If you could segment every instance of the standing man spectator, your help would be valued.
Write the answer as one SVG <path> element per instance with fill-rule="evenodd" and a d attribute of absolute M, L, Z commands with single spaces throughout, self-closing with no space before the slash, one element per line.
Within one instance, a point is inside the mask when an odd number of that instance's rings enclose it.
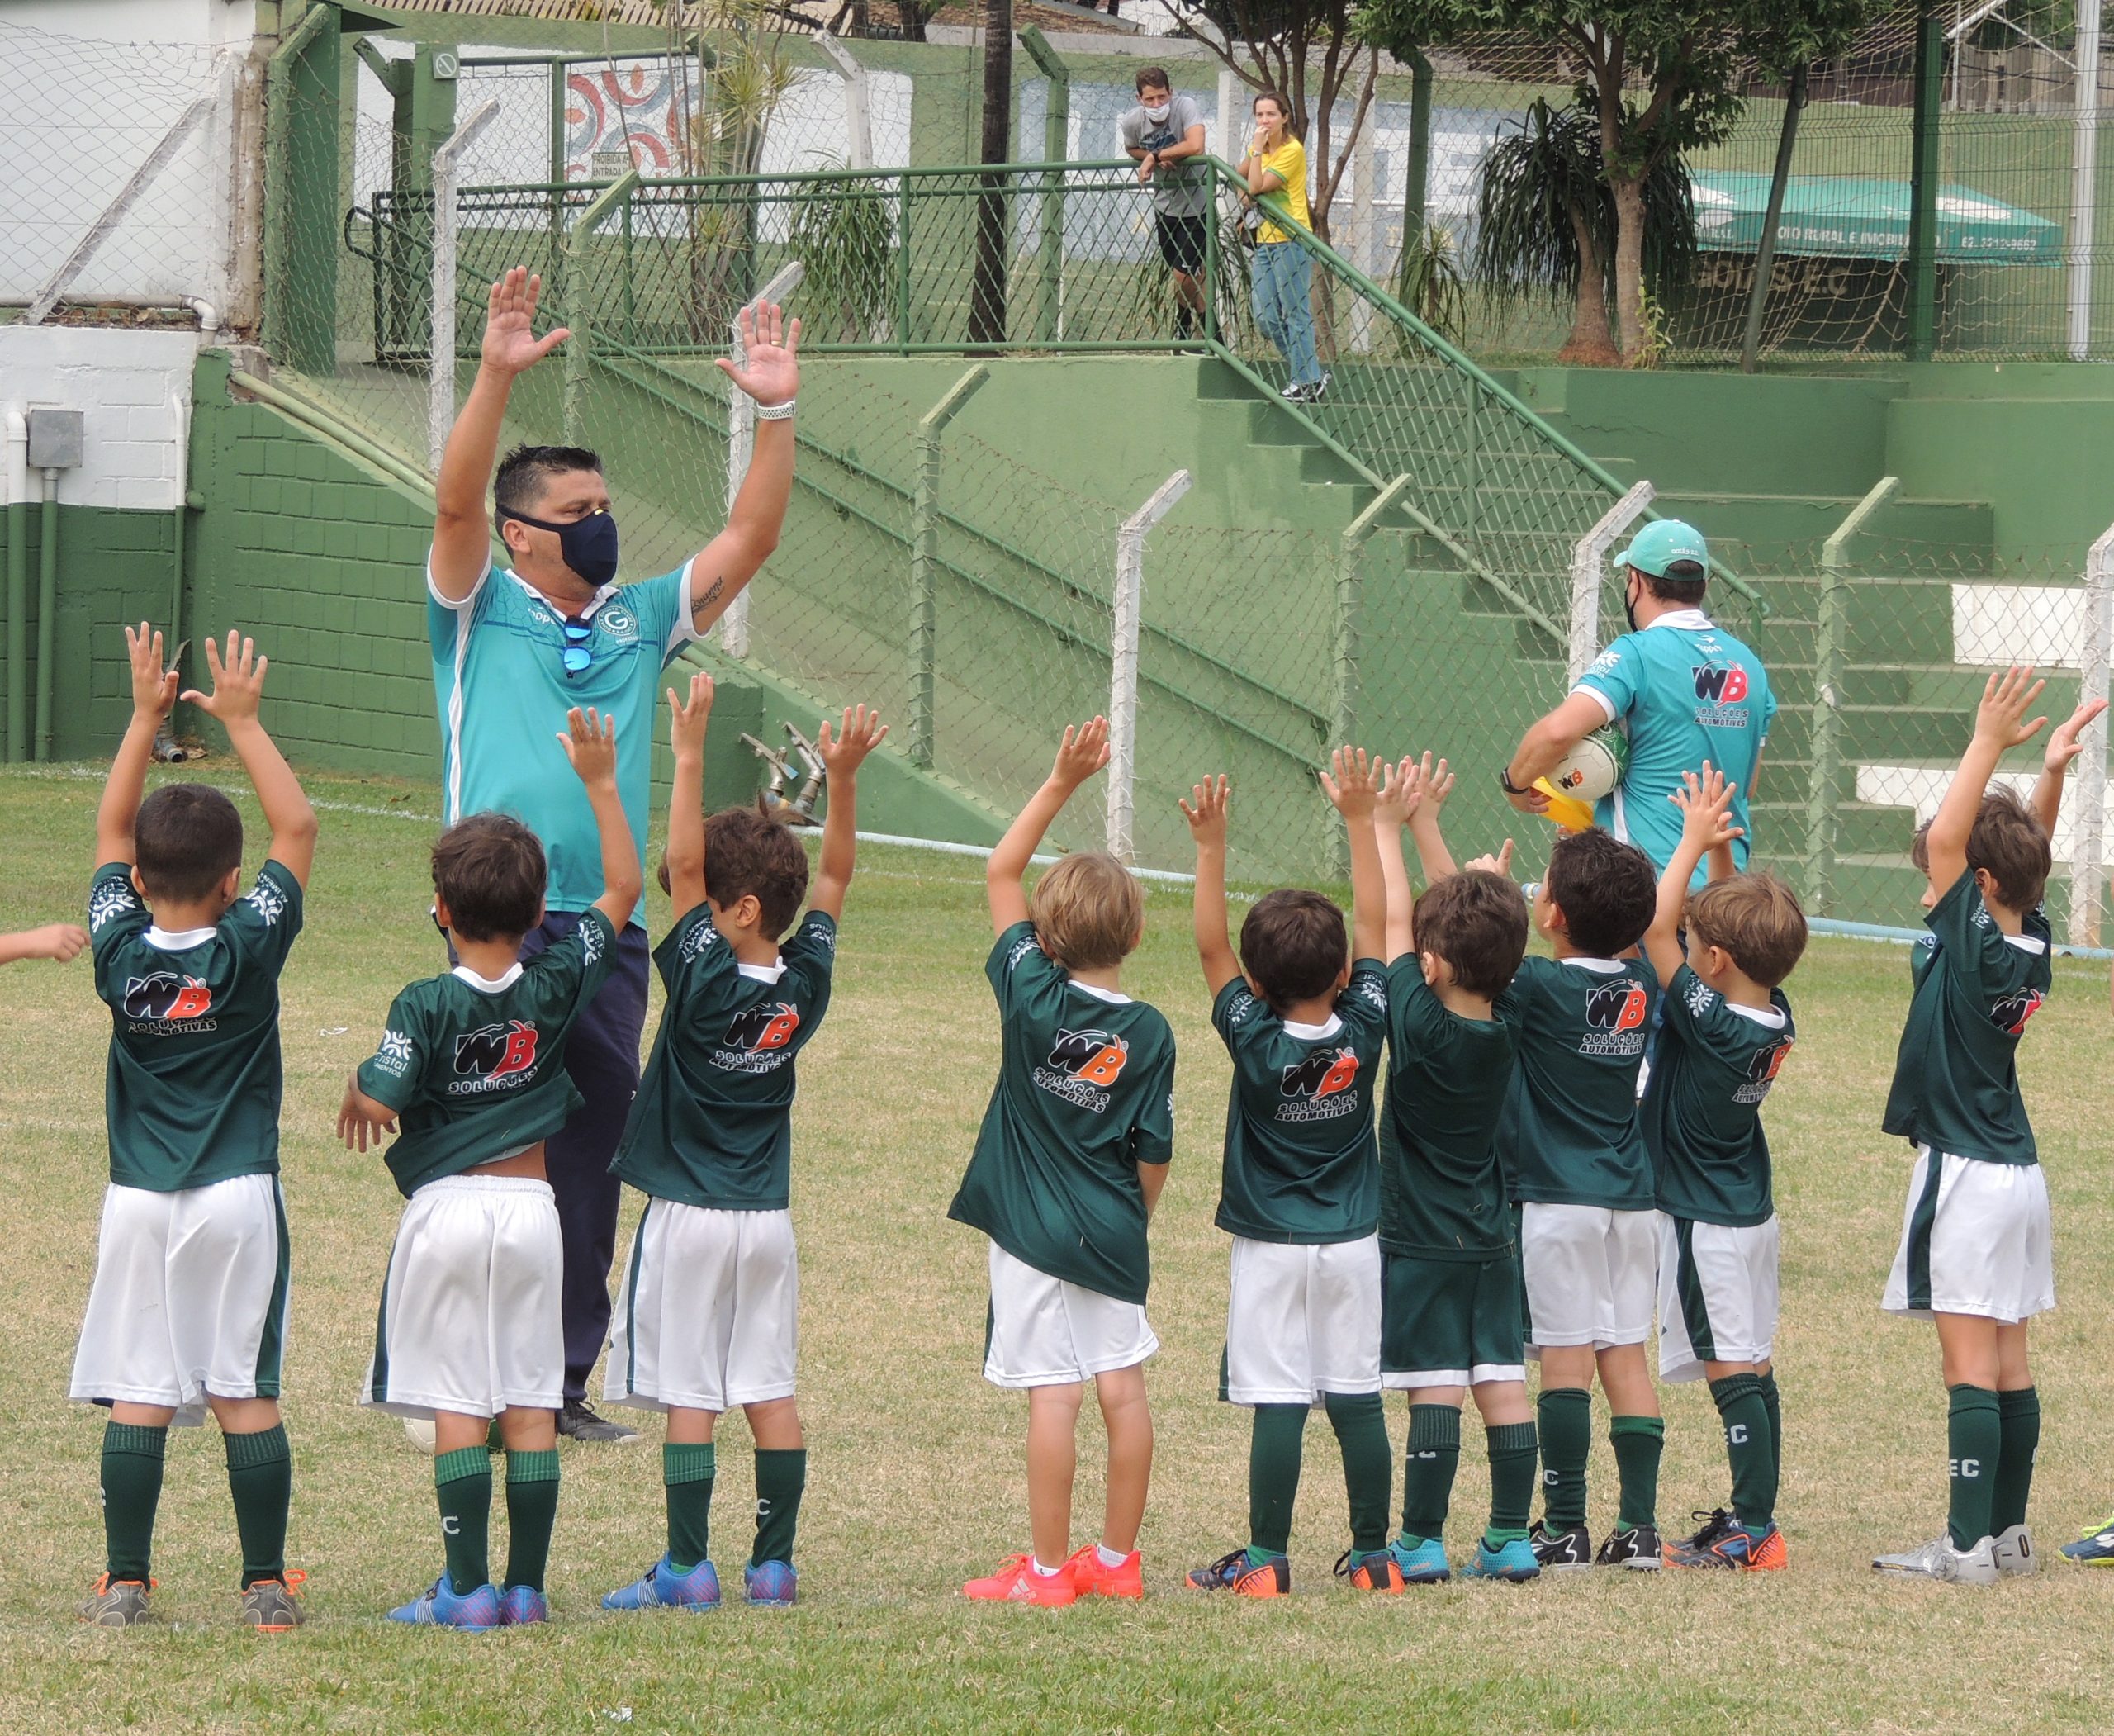
<path fill-rule="evenodd" d="M 1189 337 L 1206 309 L 1202 282 L 1207 240 L 1206 216 L 1211 183 L 1195 160 L 1206 152 L 1206 127 L 1202 111 L 1192 97 L 1173 93 L 1166 70 L 1150 65 L 1139 71 L 1135 84 L 1140 102 L 1119 119 L 1120 139 L 1127 154 L 1139 164 L 1139 180 L 1152 187 L 1159 249 L 1173 274 L 1176 302 L 1176 336 Z"/>
<path fill-rule="evenodd" d="M 1708 761 L 1738 785 L 1731 817 L 1743 833 L 1732 845 L 1737 862 L 1744 869 L 1749 851 L 1751 799 L 1776 703 L 1762 661 L 1751 648 L 1714 624 L 1703 610 L 1709 558 L 1703 535 L 1685 522 L 1665 520 L 1647 524 L 1615 562 L 1623 572 L 1626 614 L 1632 629 L 1604 649 L 1563 702 L 1530 728 L 1500 777 L 1507 799 L 1522 813 L 1545 812 L 1548 799 L 1534 788 L 1586 735 L 1612 721 L 1625 726 L 1630 747 L 1623 781 L 1597 805 L 1596 819 L 1619 838 L 1642 847 L 1661 873 L 1680 843 L 1685 814 L 1668 798 Z"/>
<path fill-rule="evenodd" d="M 548 861 L 545 918 L 524 943 L 524 959 L 569 935 L 603 891 L 595 819 L 557 740 L 570 707 L 597 708 L 616 725 L 619 788 L 636 845 L 647 837 L 652 740 L 662 667 L 684 645 L 704 634 L 776 547 L 791 489 L 799 325 L 768 303 L 742 313 L 746 365 L 718 364 L 759 406 L 752 461 L 723 530 L 693 558 L 665 576 L 618 586 L 618 534 L 600 458 L 581 447 L 521 445 L 493 470 L 512 382 L 565 340 L 566 330 L 533 334 L 539 280 L 518 267 L 492 286 L 479 372 L 446 446 L 437 482 L 436 527 L 428 569 L 429 627 L 443 743 L 444 823 L 487 809 L 519 817 L 541 840 Z M 564 1401 L 558 1431 L 579 1440 L 633 1441 L 636 1432 L 598 1416 L 585 1402 L 586 1381 L 606 1337 L 619 1185 L 609 1168 L 637 1087 L 650 956 L 642 913 L 633 912 L 610 975 L 573 1030 L 565 1066 L 585 1103 L 546 1149 L 563 1240 Z M 495 569 L 490 549 L 494 524 L 511 565 Z M 495 512 L 486 516 L 486 482 L 491 482 Z"/>

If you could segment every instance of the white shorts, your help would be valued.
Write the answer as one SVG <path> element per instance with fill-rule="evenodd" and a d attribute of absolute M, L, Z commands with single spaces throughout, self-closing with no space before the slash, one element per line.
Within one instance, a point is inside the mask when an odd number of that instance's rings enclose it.
<path fill-rule="evenodd" d="M 1932 1149 L 1921 1148 L 1912 1171 L 1902 1236 L 1881 1305 L 1887 1311 L 1928 1319 L 1938 1311 L 1983 1316 L 2004 1323 L 2018 1323 L 2055 1307 L 2050 1204 L 2044 1174 L 2038 1164 L 2013 1165 L 1940 1154 L 1934 1170 Z"/>
<path fill-rule="evenodd" d="M 1382 1259 L 1377 1235 L 1356 1241 L 1315 1245 L 1286 1245 L 1234 1238 L 1221 1398 L 1239 1405 L 1311 1405 L 1325 1393 L 1376 1393 L 1381 1387 Z"/>
<path fill-rule="evenodd" d="M 562 1246 L 553 1193 L 547 1183 L 528 1177 L 456 1175 L 418 1188 L 405 1206 L 390 1260 L 361 1404 L 400 1416 L 431 1418 L 438 1410 L 488 1418 L 510 1406 L 557 1411 L 562 1401 L 563 1343 L 561 1308 Z"/>
<path fill-rule="evenodd" d="M 97 1264 L 69 1386 L 69 1397 L 79 1401 L 133 1403 L 173 1408 L 179 1427 L 201 1424 L 208 1394 L 231 1399 L 278 1397 L 287 1319 L 289 1252 L 283 1199 L 276 1174 L 251 1174 L 172 1193 L 113 1185 L 107 1188 L 101 1218 Z"/>
<path fill-rule="evenodd" d="M 1520 1252 L 1529 1318 L 1525 1323 L 1528 1356 L 1546 1348 L 1590 1346 L 1596 1350 L 1645 1342 L 1651 1335 L 1656 1298 L 1659 1215 L 1655 1210 L 1618 1210 L 1590 1206 L 1528 1202 L 1522 1207 Z"/>
<path fill-rule="evenodd" d="M 1094 1376 L 1141 1364 L 1159 1348 L 1142 1307 L 1043 1273 L 1012 1256 L 993 1242 L 989 1250 L 990 1302 L 984 1376 L 993 1384 L 1012 1390 L 1082 1383 Z"/>
<path fill-rule="evenodd" d="M 1660 1378 L 1674 1383 L 1704 1378 L 1706 1362 L 1761 1364 L 1770 1359 L 1779 1314 L 1780 1224 L 1774 1215 L 1762 1225 L 1737 1227 L 1692 1221 L 1662 1214 L 1659 1262 Z"/>
<path fill-rule="evenodd" d="M 722 1412 L 736 1406 L 789 1397 L 794 1392 L 799 1269 L 789 1212 L 709 1209 L 650 1198 L 641 1217 L 613 1317 L 604 1397 L 608 1402 L 662 1411 L 673 1407 Z"/>

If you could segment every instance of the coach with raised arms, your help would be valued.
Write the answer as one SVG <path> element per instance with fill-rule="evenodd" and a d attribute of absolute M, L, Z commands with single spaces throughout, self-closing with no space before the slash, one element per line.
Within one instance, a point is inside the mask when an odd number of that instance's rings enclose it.
<path fill-rule="evenodd" d="M 429 627 L 443 738 L 444 823 L 486 809 L 519 816 L 542 841 L 548 862 L 546 915 L 523 947 L 528 956 L 568 935 L 603 891 L 595 820 L 558 742 L 570 707 L 596 708 L 615 723 L 620 795 L 642 858 L 649 822 L 651 748 L 664 665 L 710 627 L 776 547 L 791 489 L 799 325 L 768 303 L 742 314 L 746 363 L 718 364 L 759 405 L 752 461 L 723 530 L 690 561 L 661 576 L 618 586 L 619 533 L 600 458 L 585 448 L 521 445 L 493 470 L 511 384 L 567 338 L 566 329 L 534 334 L 538 279 L 517 267 L 492 286 L 479 371 L 446 446 L 437 481 L 435 532 L 428 567 Z M 606 1337 L 619 1188 L 609 1167 L 637 1088 L 651 956 L 641 913 L 634 913 L 610 976 L 573 1030 L 566 1067 L 585 1103 L 546 1150 L 563 1237 L 564 1403 L 559 1432 L 584 1440 L 634 1440 L 636 1432 L 599 1417 L 586 1402 L 586 1382 Z M 495 526 L 510 565 L 494 567 L 491 544 Z"/>
<path fill-rule="evenodd" d="M 1743 833 L 1734 847 L 1736 861 L 1744 868 L 1748 851 L 1749 805 L 1776 703 L 1762 661 L 1752 649 L 1715 624 L 1703 609 L 1709 568 L 1706 543 L 1697 529 L 1676 519 L 1647 524 L 1615 561 L 1623 576 L 1625 613 L 1631 629 L 1603 650 L 1562 703 L 1529 728 L 1500 777 L 1506 799 L 1521 813 L 1543 813 L 1549 800 L 1536 786 L 1593 732 L 1614 723 L 1628 733 L 1628 763 L 1621 781 L 1596 806 L 1595 819 L 1619 839 L 1637 844 L 1662 871 L 1681 839 L 1683 813 L 1668 798 L 1707 761 L 1738 785 L 1732 816 Z"/>

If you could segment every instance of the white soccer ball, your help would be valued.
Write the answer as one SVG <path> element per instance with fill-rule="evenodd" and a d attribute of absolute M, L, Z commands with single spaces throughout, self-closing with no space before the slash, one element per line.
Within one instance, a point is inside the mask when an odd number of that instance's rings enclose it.
<path fill-rule="evenodd" d="M 1560 794 L 1582 802 L 1592 803 L 1610 795 L 1621 782 L 1628 762 L 1628 742 L 1623 732 L 1611 723 L 1588 734 L 1562 759 L 1549 776 L 1549 781 Z"/>
<path fill-rule="evenodd" d="M 405 1436 L 415 1448 L 429 1456 L 436 1452 L 436 1429 L 434 1422 L 430 1419 L 410 1417 L 402 1420 Z"/>

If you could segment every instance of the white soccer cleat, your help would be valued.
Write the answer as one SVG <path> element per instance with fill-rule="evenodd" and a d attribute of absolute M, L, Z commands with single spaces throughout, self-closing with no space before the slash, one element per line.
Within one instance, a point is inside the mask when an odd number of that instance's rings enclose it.
<path fill-rule="evenodd" d="M 1875 1558 L 1872 1564 L 1876 1572 L 1907 1577 L 1919 1577 L 1946 1582 L 1978 1585 L 1993 1585 L 2000 1575 L 1993 1539 L 1985 1536 L 1967 1551 L 1956 1550 L 1947 1536 L 1942 1536 L 1909 1551 Z"/>
<path fill-rule="evenodd" d="M 2000 1576 L 2021 1577 L 2036 1573 L 2039 1559 L 2028 1528 L 2022 1523 L 1996 1534 L 1992 1540 L 1993 1558 Z"/>

